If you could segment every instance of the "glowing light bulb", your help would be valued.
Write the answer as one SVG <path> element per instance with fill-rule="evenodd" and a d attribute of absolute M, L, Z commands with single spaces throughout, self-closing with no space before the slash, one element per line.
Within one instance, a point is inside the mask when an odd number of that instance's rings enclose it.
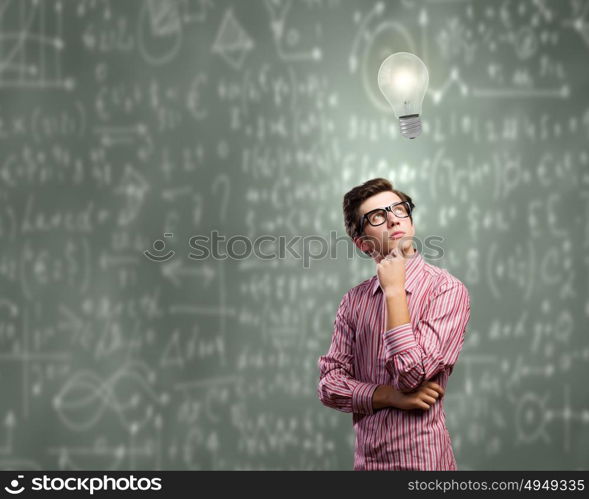
<path fill-rule="evenodd" d="M 391 106 L 395 115 L 399 119 L 401 134 L 405 137 L 412 139 L 421 134 L 421 121 L 422 103 L 428 87 L 429 77 L 427 68 L 421 59 L 413 54 L 405 52 L 398 52 L 387 57 L 380 66 L 378 73 L 378 85 L 384 96 Z"/>

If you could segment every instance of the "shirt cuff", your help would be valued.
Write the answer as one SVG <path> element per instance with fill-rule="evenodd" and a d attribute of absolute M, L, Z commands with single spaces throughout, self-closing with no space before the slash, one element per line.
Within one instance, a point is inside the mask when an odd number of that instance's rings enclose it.
<path fill-rule="evenodd" d="M 360 382 L 353 388 L 352 397 L 351 401 L 352 405 L 352 409 L 353 413 L 370 414 L 374 413 L 372 402 L 374 392 L 379 385 L 370 383 Z"/>
<path fill-rule="evenodd" d="M 389 358 L 403 351 L 419 346 L 416 341 L 411 322 L 396 327 L 385 332 L 383 338 L 386 355 Z"/>

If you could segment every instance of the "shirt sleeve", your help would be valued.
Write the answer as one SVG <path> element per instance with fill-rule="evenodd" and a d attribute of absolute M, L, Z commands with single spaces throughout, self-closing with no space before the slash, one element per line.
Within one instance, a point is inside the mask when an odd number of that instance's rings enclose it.
<path fill-rule="evenodd" d="M 373 393 L 379 385 L 360 381 L 354 378 L 354 352 L 355 330 L 350 321 L 350 305 L 349 292 L 343 298 L 338 309 L 334 323 L 334 328 L 330 347 L 326 355 L 320 357 L 318 363 L 320 378 L 317 390 L 318 397 L 325 406 L 344 412 L 351 412 L 371 415 L 374 411 L 372 404 Z"/>
<path fill-rule="evenodd" d="M 446 369 L 452 370 L 458 358 L 464 339 L 464 335 L 470 316 L 470 300 L 467 288 L 461 281 L 453 281 L 443 285 L 434 297 L 417 324 L 407 323 L 386 331 L 383 338 L 387 361 L 384 365 L 393 379 L 392 383 L 395 388 L 405 392 L 416 389 L 424 382 Z M 420 333 L 417 341 L 416 332 Z"/>

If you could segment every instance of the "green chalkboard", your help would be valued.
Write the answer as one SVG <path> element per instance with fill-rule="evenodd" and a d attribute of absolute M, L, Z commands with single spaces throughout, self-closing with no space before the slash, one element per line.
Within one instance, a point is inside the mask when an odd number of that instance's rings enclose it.
<path fill-rule="evenodd" d="M 3 469 L 285 469 L 344 470 L 353 468 L 353 417 L 323 406 L 317 396 L 318 358 L 328 350 L 337 306 L 347 290 L 375 274 L 374 262 L 355 250 L 345 233 L 341 208 L 344 192 L 370 178 L 385 177 L 414 198 L 416 232 L 427 261 L 451 272 L 469 288 L 472 309 L 464 346 L 447 388 L 444 411 L 459 469 L 587 469 L 589 465 L 588 321 L 589 177 L 589 10 L 586 2 L 541 2 L 290 0 L 0 1 L 0 387 L 0 464 Z M 401 137 L 397 120 L 378 90 L 376 73 L 384 57 L 399 50 L 415 53 L 429 66 L 430 84 L 422 107 L 423 134 L 413 141 Z M 441 251 L 428 251 L 427 241 L 434 236 Z"/>

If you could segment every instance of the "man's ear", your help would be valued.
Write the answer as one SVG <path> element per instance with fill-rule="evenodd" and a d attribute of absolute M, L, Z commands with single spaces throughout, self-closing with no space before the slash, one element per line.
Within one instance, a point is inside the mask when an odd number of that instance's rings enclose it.
<path fill-rule="evenodd" d="M 363 236 L 361 236 L 354 238 L 353 241 L 357 248 L 358 248 L 363 252 L 369 255 L 370 255 L 373 249 L 373 247 L 369 241 Z"/>

